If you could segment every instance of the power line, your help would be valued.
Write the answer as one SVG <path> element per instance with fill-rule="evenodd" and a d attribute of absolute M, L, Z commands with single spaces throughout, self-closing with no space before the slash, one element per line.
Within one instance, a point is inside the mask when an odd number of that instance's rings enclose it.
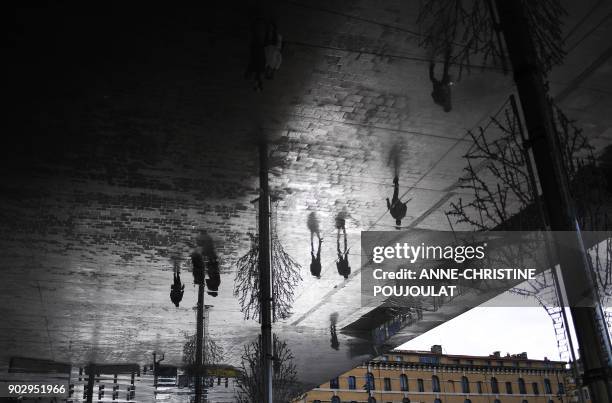
<path fill-rule="evenodd" d="M 400 199 L 404 198 L 407 194 L 413 190 L 415 186 L 423 180 L 437 165 L 444 157 L 449 154 L 460 141 L 466 141 L 465 139 L 472 130 L 480 125 L 487 117 L 483 117 L 472 129 L 468 130 L 460 140 L 457 140 L 457 142 L 445 152 L 435 164 L 417 180 L 413 186 L 408 188 L 400 197 Z M 487 116 L 496 116 L 505 108 L 509 101 L 508 97 L 498 110 L 492 115 L 488 114 Z M 387 212 L 386 210 L 381 217 L 372 224 L 368 229 L 373 228 L 381 220 L 386 216 Z M 485 131 L 493 122 L 491 119 L 484 128 Z"/>
<path fill-rule="evenodd" d="M 413 35 L 413 36 L 424 37 L 424 35 L 418 32 L 410 30 L 394 25 L 388 24 L 373 20 L 370 20 L 365 18 L 344 13 L 338 11 L 320 7 L 317 7 L 289 0 L 287 3 L 315 11 L 325 12 L 330 14 L 344 17 L 344 18 L 356 20 L 398 31 L 407 33 Z"/>
<path fill-rule="evenodd" d="M 394 59 L 415 61 L 427 63 L 431 63 L 432 60 L 426 58 L 408 55 L 394 54 L 380 52 L 365 50 L 357 50 L 346 48 L 337 47 L 329 45 L 314 44 L 298 41 L 285 40 L 282 42 L 289 44 L 306 47 L 316 48 L 329 50 L 342 51 L 349 53 L 364 54 L 369 54 L 383 58 L 385 57 Z M 449 61 L 448 64 L 468 68 L 479 68 L 483 70 L 489 70 L 498 72 L 507 73 L 500 67 L 484 65 L 477 65 L 465 63 Z"/>
<path fill-rule="evenodd" d="M 287 3 L 315 11 L 317 11 L 339 16 L 349 19 L 351 19 L 375 25 L 385 28 L 402 32 L 418 37 L 423 38 L 427 36 L 419 32 L 407 29 L 402 27 L 381 22 L 353 15 L 344 13 L 338 11 L 320 7 L 317 7 L 289 0 Z M 456 42 L 451 42 L 453 45 L 465 48 L 468 48 L 469 46 Z"/>
<path fill-rule="evenodd" d="M 397 128 L 373 125 L 374 124 L 368 124 L 345 120 L 339 120 L 320 117 L 309 116 L 293 112 L 286 113 L 279 113 L 279 115 L 290 116 L 294 116 L 302 119 L 306 119 L 350 126 L 356 126 L 365 128 L 391 132 L 409 134 L 426 137 L 437 138 L 447 140 L 455 141 L 459 140 L 464 141 L 470 141 L 468 140 L 462 140 L 465 136 L 460 138 L 441 135 L 439 134 L 426 133 L 418 131 Z"/>

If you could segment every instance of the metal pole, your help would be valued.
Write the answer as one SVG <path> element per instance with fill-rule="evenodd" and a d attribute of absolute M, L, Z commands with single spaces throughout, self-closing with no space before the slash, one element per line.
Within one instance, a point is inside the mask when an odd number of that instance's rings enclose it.
<path fill-rule="evenodd" d="M 532 166 L 529 143 L 524 132 L 515 96 L 512 93 L 510 100 L 513 113 L 518 122 L 518 127 L 523 148 L 523 155 L 527 169 L 531 195 L 537 207 L 538 213 L 542 221 L 542 226 L 544 230 L 547 264 L 550 268 L 561 312 L 563 323 L 565 327 L 564 331 L 567 337 L 570 353 L 570 365 L 572 373 L 576 382 L 578 382 L 579 376 L 576 357 L 572 335 L 570 331 L 570 323 L 567 316 L 565 308 L 567 306 L 564 294 L 563 295 L 556 266 L 552 264 L 555 260 L 553 260 L 552 243 L 550 239 L 550 228 L 539 194 L 534 170 Z M 580 403 L 584 402 L 582 393 L 578 393 L 578 399 Z"/>
<path fill-rule="evenodd" d="M 196 316 L 197 323 L 196 342 L 196 346 L 195 361 L 193 366 L 195 374 L 195 399 L 196 403 L 200 403 L 202 400 L 202 362 L 203 354 L 202 352 L 203 348 L 202 344 L 203 336 L 203 331 L 204 287 L 201 282 L 198 286 L 197 318 Z"/>
<path fill-rule="evenodd" d="M 158 380 L 157 362 L 156 357 L 156 353 L 155 351 L 152 353 L 153 357 L 153 376 L 155 390 L 157 388 Z"/>
<path fill-rule="evenodd" d="M 601 310 L 580 234 L 576 230 L 576 219 L 561 156 L 552 110 L 544 83 L 544 74 L 540 69 L 533 39 L 530 32 L 522 1 L 496 0 L 497 9 L 514 75 L 539 179 L 551 231 L 566 231 L 571 235 L 570 244 L 560 248 L 557 242 L 557 252 L 561 262 L 561 269 L 568 301 L 575 327 L 581 358 L 584 368 L 584 384 L 589 387 L 593 403 L 607 403 L 611 401 L 612 394 L 610 340 L 608 335 L 600 330 Z"/>
<path fill-rule="evenodd" d="M 93 401 L 93 394 L 95 374 L 94 375 L 95 369 L 95 365 L 90 363 L 87 368 L 88 375 L 88 379 L 86 389 L 86 402 L 88 403 L 92 403 Z"/>
<path fill-rule="evenodd" d="M 271 313 L 272 305 L 272 286 L 270 232 L 270 201 L 268 181 L 268 161 L 267 146 L 263 140 L 259 146 L 260 178 L 259 221 L 259 264 L 260 286 L 260 316 L 262 336 L 262 374 L 264 395 L 262 403 L 273 403 L 273 391 L 272 387 L 273 365 L 272 317 Z"/>

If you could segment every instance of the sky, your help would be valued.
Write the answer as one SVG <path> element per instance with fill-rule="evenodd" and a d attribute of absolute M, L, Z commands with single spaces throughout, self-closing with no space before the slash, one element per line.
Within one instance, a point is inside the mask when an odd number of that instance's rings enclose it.
<path fill-rule="evenodd" d="M 504 355 L 508 353 L 512 354 L 527 352 L 529 358 L 559 360 L 559 352 L 553 326 L 553 322 L 543 307 L 533 306 L 509 307 L 489 306 L 479 306 L 423 334 L 397 348 L 412 350 L 429 350 L 432 345 L 437 344 L 442 345 L 444 354 L 489 355 L 495 351 L 499 351 Z M 486 304 L 491 306 L 495 299 Z"/>

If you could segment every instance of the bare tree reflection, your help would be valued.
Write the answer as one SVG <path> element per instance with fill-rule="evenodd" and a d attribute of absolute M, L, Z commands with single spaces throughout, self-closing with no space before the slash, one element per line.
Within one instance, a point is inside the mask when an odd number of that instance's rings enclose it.
<path fill-rule="evenodd" d="M 290 316 L 295 292 L 295 288 L 301 279 L 300 270 L 300 265 L 292 259 L 290 255 L 285 252 L 274 228 L 272 232 L 271 247 L 272 267 L 273 322 Z M 251 249 L 237 261 L 237 272 L 235 277 L 233 294 L 238 298 L 245 319 L 259 319 L 260 310 L 259 299 L 260 288 L 259 279 L 259 256 L 258 237 L 249 233 L 251 240 Z"/>
<path fill-rule="evenodd" d="M 223 362 L 224 356 L 223 348 L 214 341 L 208 334 L 205 338 L 204 347 L 204 365 L 214 365 Z M 190 335 L 185 332 L 184 336 L 186 340 L 183 346 L 183 357 L 182 359 L 188 369 L 192 367 L 195 363 L 196 345 L 197 338 L 196 334 Z"/>
<path fill-rule="evenodd" d="M 491 61 L 495 64 L 500 63 L 505 71 L 506 66 L 497 23 L 492 16 L 492 3 L 486 0 L 476 0 L 469 2 L 458 0 L 427 0 L 421 4 L 417 20 L 421 33 L 420 46 L 427 49 L 431 58 L 444 57 L 447 52 L 452 52 L 449 58 L 451 63 L 458 65 L 460 76 L 464 67 L 469 73 L 473 55 L 481 58 L 484 66 Z M 527 22 L 534 39 L 538 60 L 543 70 L 548 71 L 555 65 L 561 63 L 564 57 L 562 19 L 567 14 L 559 0 L 544 0 L 535 2 L 525 2 Z"/>
<path fill-rule="evenodd" d="M 257 342 L 252 343 L 244 347 L 241 365 L 241 375 L 236 379 L 237 385 L 236 401 L 240 403 L 257 403 L 265 401 L 264 396 L 264 383 L 262 367 L 263 360 L 261 340 L 261 336 Z M 280 403 L 289 402 L 294 396 L 297 390 L 297 372 L 295 364 L 293 362 L 294 357 L 286 342 L 282 341 L 275 335 L 273 335 L 273 353 L 274 357 L 273 376 L 273 401 Z"/>
<path fill-rule="evenodd" d="M 522 134 L 520 118 L 513 107 L 505 106 L 487 125 L 476 132 L 469 131 L 474 147 L 466 154 L 467 166 L 460 187 L 468 190 L 474 195 L 467 203 L 460 198 L 450 204 L 450 210 L 446 212 L 449 222 L 468 224 L 476 231 L 498 230 L 513 231 L 526 231 L 544 228 L 544 219 L 538 207 L 539 196 L 536 181 Z M 565 170 L 575 203 L 577 219 L 581 229 L 589 231 L 608 230 L 610 223 L 607 215 L 602 207 L 610 198 L 607 169 L 611 166 L 605 160 L 605 154 L 597 161 L 587 138 L 579 127 L 570 119 L 551 100 L 554 122 Z M 558 329 L 566 328 L 562 313 L 562 300 L 557 291 L 554 270 L 541 273 L 534 279 L 511 289 L 514 294 L 533 297 L 545 308 Z M 603 244 L 597 244 L 588 251 L 587 257 L 594 270 L 594 279 L 603 305 L 612 298 L 612 247 L 607 239 Z M 536 261 L 535 267 L 547 268 L 551 266 L 545 254 L 545 262 L 538 262 L 534 256 L 543 249 L 538 242 L 533 242 L 529 254 L 524 250 L 505 247 L 501 256 L 510 267 L 520 267 L 521 260 L 527 258 Z M 571 351 L 568 347 L 569 334 L 565 331 L 556 334 L 561 360 L 570 360 Z M 490 136 L 492 130 L 499 131 L 501 135 Z M 612 318 L 608 317 L 608 327 L 612 329 Z M 491 186 L 491 177 L 496 180 L 497 186 Z"/>

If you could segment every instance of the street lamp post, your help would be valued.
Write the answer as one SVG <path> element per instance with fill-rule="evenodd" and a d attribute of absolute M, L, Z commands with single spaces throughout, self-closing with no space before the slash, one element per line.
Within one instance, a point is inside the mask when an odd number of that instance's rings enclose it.
<path fill-rule="evenodd" d="M 260 287 L 259 304 L 260 302 L 260 315 L 262 338 L 262 366 L 264 389 L 264 403 L 273 403 L 273 388 L 272 384 L 273 370 L 273 351 L 272 328 L 272 289 L 270 221 L 270 200 L 268 178 L 268 156 L 267 145 L 263 139 L 259 145 L 259 163 L 260 186 L 259 209 L 259 265 Z"/>

